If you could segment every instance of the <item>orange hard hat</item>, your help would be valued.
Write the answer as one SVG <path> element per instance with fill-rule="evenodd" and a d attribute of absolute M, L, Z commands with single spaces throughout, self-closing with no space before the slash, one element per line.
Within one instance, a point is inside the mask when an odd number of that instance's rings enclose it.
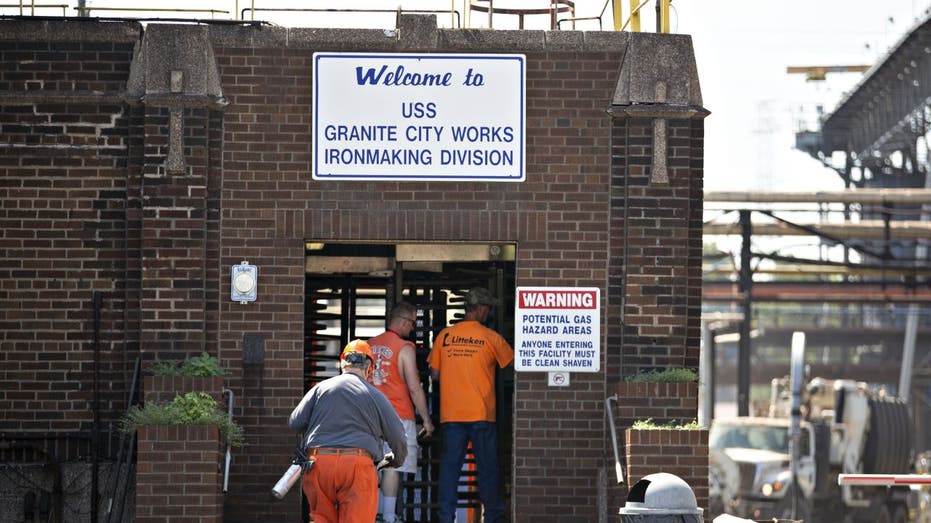
<path fill-rule="evenodd" d="M 347 360 L 347 356 L 352 353 L 359 353 L 365 355 L 369 360 L 371 364 L 374 364 L 375 358 L 370 346 L 367 342 L 359 339 L 357 339 L 348 343 L 343 350 L 340 357 L 341 360 Z"/>

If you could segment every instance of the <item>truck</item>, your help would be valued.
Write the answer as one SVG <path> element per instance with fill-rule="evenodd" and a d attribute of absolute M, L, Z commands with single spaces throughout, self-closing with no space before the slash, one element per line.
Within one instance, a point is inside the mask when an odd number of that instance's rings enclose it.
<path fill-rule="evenodd" d="M 884 391 L 853 380 L 814 378 L 807 381 L 798 395 L 797 407 L 793 408 L 790 378 L 773 379 L 769 412 L 763 416 L 713 420 L 709 436 L 710 464 L 710 513 L 724 513 L 755 520 L 771 518 L 826 523 L 905 523 L 911 521 L 926 521 L 927 488 L 908 485 L 841 485 L 837 479 L 847 474 L 914 474 L 913 428 L 907 404 Z M 796 430 L 791 422 L 793 411 L 796 415 Z"/>

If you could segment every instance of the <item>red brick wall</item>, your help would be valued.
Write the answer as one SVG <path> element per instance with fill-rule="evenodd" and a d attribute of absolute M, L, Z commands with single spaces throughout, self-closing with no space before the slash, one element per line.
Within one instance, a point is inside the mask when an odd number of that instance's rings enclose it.
<path fill-rule="evenodd" d="M 619 297 L 609 305 L 610 314 L 619 321 L 608 321 L 608 344 L 625 348 L 608 356 L 608 376 L 630 376 L 646 371 L 671 367 L 688 367 L 697 371 L 699 354 L 701 297 L 701 263 L 682 263 L 687 260 L 700 260 L 702 244 L 701 223 L 703 183 L 702 174 L 703 121 L 699 119 L 675 119 L 667 121 L 668 183 L 651 182 L 653 155 L 653 118 L 619 118 L 614 121 L 612 148 L 616 160 L 612 168 L 612 269 L 608 286 L 610 295 Z"/>
<path fill-rule="evenodd" d="M 616 416 L 618 426 L 624 428 L 632 426 L 634 422 L 650 419 L 658 425 L 673 424 L 685 424 L 696 420 L 698 407 L 698 383 L 621 382 L 617 384 L 616 391 L 618 398 Z"/>
<path fill-rule="evenodd" d="M 622 506 L 633 483 L 648 474 L 664 472 L 680 475 L 692 488 L 698 498 L 699 507 L 707 509 L 708 467 L 706 430 L 659 430 L 629 431 L 635 422 L 651 420 L 654 425 L 682 425 L 696 420 L 698 405 L 698 383 L 619 382 L 616 386 L 617 400 L 614 414 L 620 446 L 628 448 L 626 461 L 628 481 L 611 491 L 612 499 Z M 671 437 L 685 438 L 689 445 L 694 444 L 696 436 L 704 438 L 705 443 L 702 449 L 689 448 L 682 453 L 682 449 L 655 449 L 642 454 L 631 454 L 641 452 L 640 448 L 631 449 L 631 444 L 648 444 L 633 442 L 627 439 L 632 432 L 640 438 L 650 433 L 650 438 L 659 437 L 665 443 L 667 436 L 653 436 L 653 432 L 679 434 Z M 689 477 L 681 476 L 681 472 L 687 472 Z M 705 472 L 700 471 L 699 467 L 705 467 Z M 682 466 L 689 462 L 688 469 Z M 690 461 L 693 457 L 699 461 Z"/>
<path fill-rule="evenodd" d="M 629 429 L 625 431 L 627 466 L 625 472 L 627 476 L 626 484 L 629 488 L 645 476 L 659 472 L 664 472 L 676 475 L 687 483 L 695 495 L 698 508 L 703 508 L 703 514 L 707 517 L 708 501 L 708 466 L 709 462 L 708 445 L 708 433 L 707 429 L 687 430 L 665 429 L 645 430 Z"/>
<path fill-rule="evenodd" d="M 223 454 L 219 440 L 219 432 L 217 426 L 195 425 L 174 425 L 170 426 L 143 426 L 138 431 L 138 454 L 136 472 L 136 523 L 166 523 L 182 521 L 207 523 L 223 521 L 222 480 L 219 468 Z"/>
<path fill-rule="evenodd" d="M 132 364 L 131 340 L 126 337 L 127 242 L 126 217 L 128 156 L 131 145 L 129 122 L 130 109 L 123 101 L 133 47 L 139 35 L 138 24 L 111 24 L 105 38 L 87 24 L 49 29 L 43 22 L 7 21 L 0 36 L 0 198 L 0 343 L 0 433 L 46 433 L 58 438 L 85 438 L 93 421 L 93 291 L 102 292 L 99 380 L 102 427 L 106 428 L 124 408 L 128 377 Z M 61 459 L 72 459 L 78 456 L 56 452 Z"/>

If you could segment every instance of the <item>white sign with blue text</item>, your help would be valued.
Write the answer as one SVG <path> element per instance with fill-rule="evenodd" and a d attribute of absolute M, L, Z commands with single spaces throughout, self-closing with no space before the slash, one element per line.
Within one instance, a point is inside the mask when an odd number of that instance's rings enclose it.
<path fill-rule="evenodd" d="M 312 179 L 317 180 L 415 180 L 520 182 L 525 180 L 525 56 L 494 54 L 425 54 L 337 53 L 319 52 L 313 54 L 313 110 Z"/>
<path fill-rule="evenodd" d="M 600 290 L 596 288 L 554 287 L 517 287 L 516 292 L 515 317 L 515 371 L 599 372 L 600 367 Z"/>

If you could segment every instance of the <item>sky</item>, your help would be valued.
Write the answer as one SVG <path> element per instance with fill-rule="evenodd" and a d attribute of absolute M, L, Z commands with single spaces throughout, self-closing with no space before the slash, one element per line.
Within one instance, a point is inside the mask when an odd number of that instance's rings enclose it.
<path fill-rule="evenodd" d="M 806 81 L 804 75 L 786 73 L 786 66 L 837 65 L 872 65 L 881 59 L 931 5 L 931 0 L 671 0 L 671 32 L 692 36 L 705 108 L 711 111 L 705 122 L 705 191 L 736 190 L 826 190 L 843 188 L 839 177 L 805 154 L 794 150 L 794 133 L 802 127 L 813 128 L 818 104 L 828 113 L 862 77 L 862 73 L 834 73 L 822 82 Z M 454 5 L 461 13 L 466 0 L 307 0 L 201 0 L 195 4 L 187 0 L 85 0 L 88 8 L 148 6 L 219 9 L 228 13 L 149 13 L 95 10 L 91 16 L 121 16 L 190 17 L 231 19 L 236 11 L 250 7 L 369 8 L 389 11 L 396 8 L 447 11 Z M 257 11 L 254 17 L 285 26 L 394 28 L 395 15 L 390 12 L 367 15 L 356 13 L 308 13 Z M 577 17 L 597 16 L 605 5 L 605 0 L 575 0 Z M 496 7 L 534 7 L 547 4 L 546 0 L 495 0 Z M 654 1 L 649 0 L 642 12 L 642 29 L 655 30 Z M 495 29 L 516 29 L 517 17 L 500 15 L 495 18 Z M 548 15 L 525 18 L 528 30 L 548 27 Z M 487 16 L 477 13 L 471 20 L 471 27 L 485 26 Z M 598 30 L 596 22 L 579 22 L 579 30 Z M 437 14 L 440 26 L 451 26 L 450 15 Z M 605 12 L 603 27 L 611 31 L 610 6 Z M 69 0 L 68 15 L 73 15 L 77 0 Z M 36 13 L 60 16 L 60 9 Z M 17 9 L 2 8 L 0 13 L 16 14 Z M 627 16 L 629 0 L 621 0 Z"/>
<path fill-rule="evenodd" d="M 794 133 L 801 128 L 816 129 L 816 108 L 820 103 L 829 114 L 837 104 L 863 78 L 863 73 L 829 73 L 825 81 L 807 81 L 804 75 L 786 73 L 787 66 L 838 65 L 874 65 L 922 16 L 929 2 L 913 0 L 885 0 L 878 2 L 855 0 L 796 0 L 772 1 L 704 0 L 673 0 L 679 23 L 672 26 L 676 33 L 692 34 L 705 106 L 712 113 L 706 120 L 705 190 L 823 190 L 844 188 L 839 177 L 820 166 L 819 162 L 794 149 Z"/>

